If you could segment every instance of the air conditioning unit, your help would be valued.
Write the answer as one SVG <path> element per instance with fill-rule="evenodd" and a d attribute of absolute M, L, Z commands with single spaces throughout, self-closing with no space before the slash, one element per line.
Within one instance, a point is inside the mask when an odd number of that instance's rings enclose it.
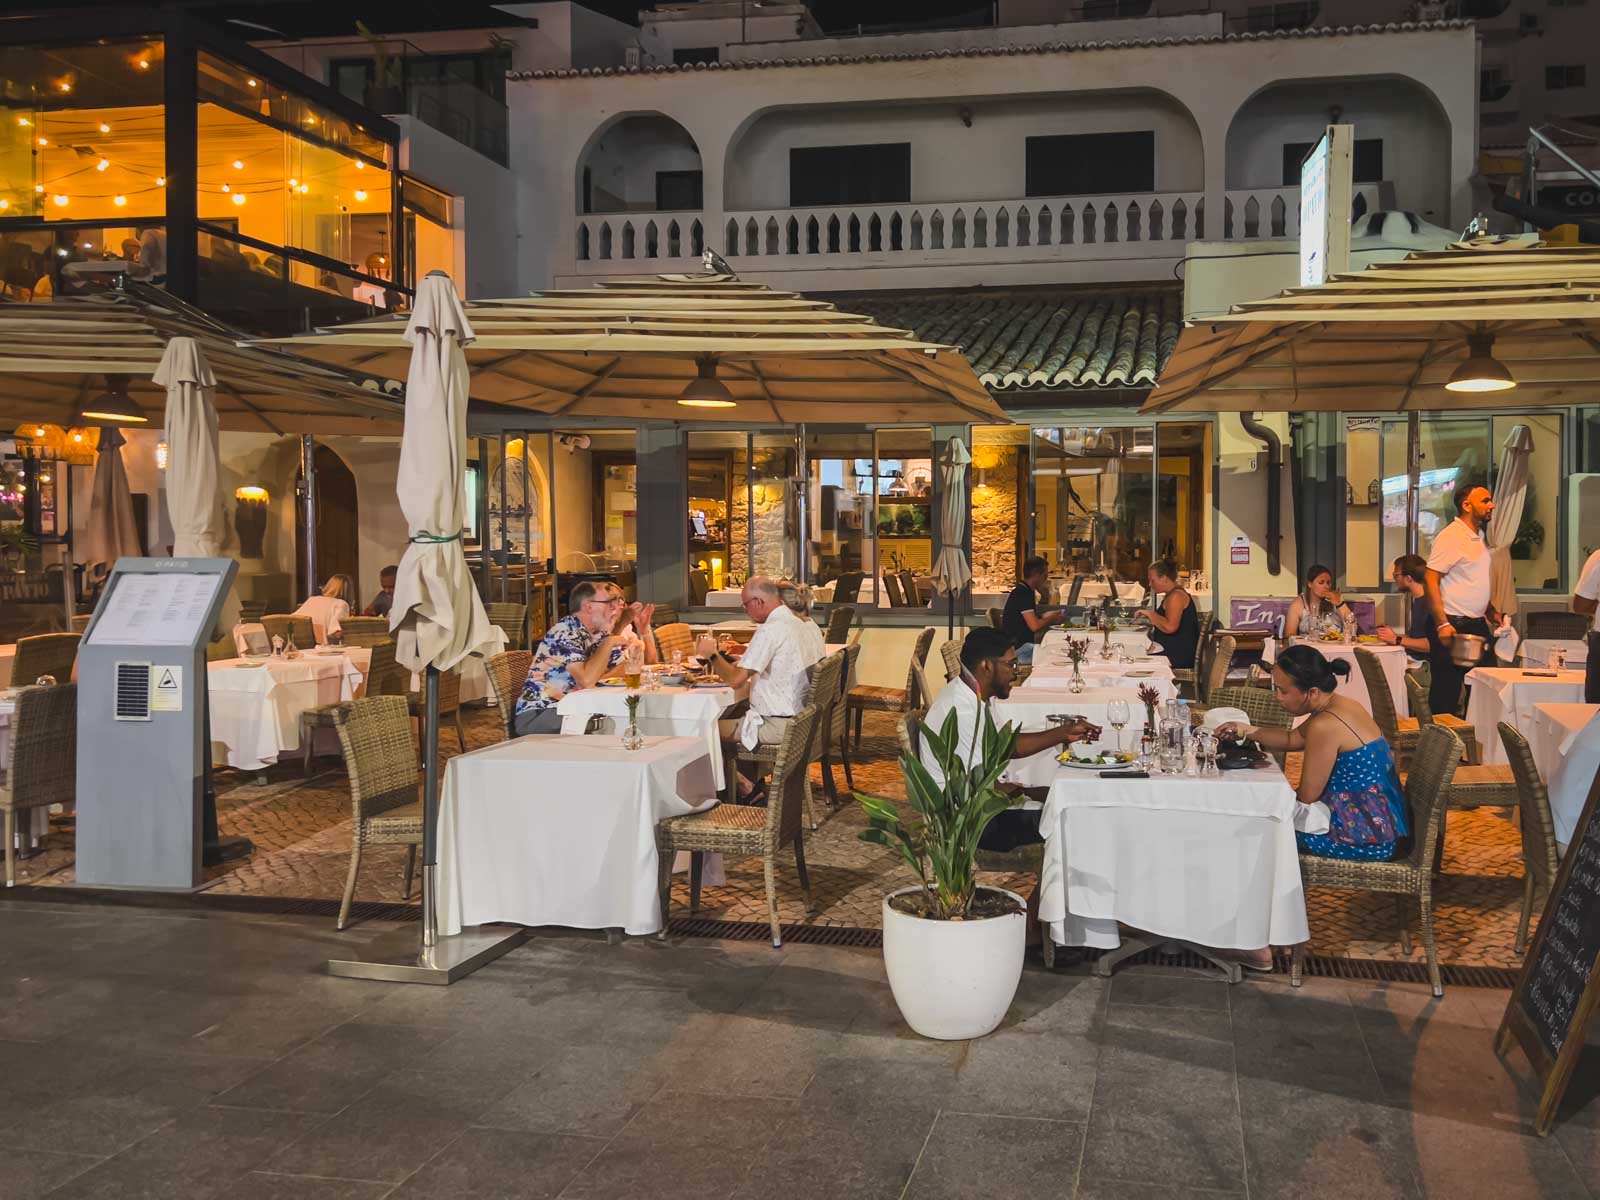
<path fill-rule="evenodd" d="M 636 69 L 640 67 L 642 54 L 641 48 L 636 45 L 625 47 L 625 67 L 632 69 Z"/>

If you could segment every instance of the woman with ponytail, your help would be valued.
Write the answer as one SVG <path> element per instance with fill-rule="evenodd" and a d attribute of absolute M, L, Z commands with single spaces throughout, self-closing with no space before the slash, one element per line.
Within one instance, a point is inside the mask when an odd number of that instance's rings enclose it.
<path fill-rule="evenodd" d="M 1272 674 L 1275 696 L 1292 717 L 1305 718 L 1289 731 L 1242 725 L 1224 725 L 1219 733 L 1252 738 L 1271 751 L 1304 752 L 1298 798 L 1303 804 L 1323 804 L 1329 812 L 1329 828 L 1325 834 L 1296 833 L 1301 852 L 1334 858 L 1376 861 L 1393 859 L 1399 841 L 1409 835 L 1409 821 L 1393 751 L 1365 708 L 1335 691 L 1341 678 L 1349 677 L 1350 664 L 1341 658 L 1331 662 L 1312 646 L 1291 646 L 1278 656 Z"/>

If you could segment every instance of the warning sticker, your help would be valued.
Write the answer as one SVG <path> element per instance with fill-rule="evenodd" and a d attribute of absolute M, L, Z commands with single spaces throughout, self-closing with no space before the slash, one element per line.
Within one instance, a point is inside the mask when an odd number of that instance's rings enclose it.
<path fill-rule="evenodd" d="M 150 711 L 155 712 L 183 712 L 183 668 L 179 666 L 157 665 L 152 668 L 150 678 Z"/>

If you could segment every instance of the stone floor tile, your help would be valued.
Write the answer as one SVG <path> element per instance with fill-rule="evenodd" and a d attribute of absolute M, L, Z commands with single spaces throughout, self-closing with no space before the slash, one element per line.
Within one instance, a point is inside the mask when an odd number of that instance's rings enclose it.
<path fill-rule="evenodd" d="M 1310 1195 L 1337 1200 L 1379 1200 L 1386 1197 L 1414 1198 L 1420 1195 L 1415 1172 L 1417 1159 L 1410 1114 L 1391 1106 L 1319 1091 L 1313 1077 L 1299 1086 L 1241 1076 L 1240 1086 L 1250 1197 L 1297 1199 Z"/>
<path fill-rule="evenodd" d="M 1069 1193 L 1083 1139 L 1082 1124 L 945 1112 L 940 1114 L 906 1190 L 906 1200 L 959 1200 L 980 1195 L 993 1200 L 1032 1200 L 1036 1197 Z"/>
<path fill-rule="evenodd" d="M 394 1200 L 459 1200 L 468 1196 L 475 1200 L 554 1200 L 608 1143 L 606 1139 L 578 1135 L 537 1133 L 479 1128 L 465 1131 L 392 1193 Z"/>
<path fill-rule="evenodd" d="M 1109 1003 L 1113 1005 L 1138 1005 L 1152 1007 L 1191 1009 L 1214 1012 L 1227 1012 L 1228 1006 L 1229 984 L 1219 979 L 1202 979 L 1175 977 L 1137 972 L 1125 972 L 1114 975 L 1109 992 Z"/>
<path fill-rule="evenodd" d="M 93 1167 L 102 1160 L 98 1158 L 39 1150 L 0 1149 L 0 1195 L 12 1200 L 35 1200 Z"/>

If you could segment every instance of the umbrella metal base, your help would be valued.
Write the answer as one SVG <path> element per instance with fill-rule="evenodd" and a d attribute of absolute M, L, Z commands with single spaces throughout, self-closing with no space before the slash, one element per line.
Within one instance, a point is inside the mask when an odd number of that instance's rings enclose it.
<path fill-rule="evenodd" d="M 1120 947 L 1106 952 L 1095 962 L 1095 975 L 1108 979 L 1118 964 L 1147 950 L 1168 946 L 1190 951 L 1212 963 L 1221 971 L 1224 979 L 1231 984 L 1241 983 L 1244 970 L 1239 962 L 1221 957 L 1212 949 L 1179 939 L 1144 936 L 1130 936 L 1124 933 Z"/>
<path fill-rule="evenodd" d="M 487 926 L 466 928 L 458 935 L 440 936 L 432 947 L 420 947 L 418 930 L 405 928 L 376 937 L 353 958 L 328 960 L 327 968 L 330 976 L 444 986 L 455 982 L 522 944 L 528 935 L 525 929 Z"/>

